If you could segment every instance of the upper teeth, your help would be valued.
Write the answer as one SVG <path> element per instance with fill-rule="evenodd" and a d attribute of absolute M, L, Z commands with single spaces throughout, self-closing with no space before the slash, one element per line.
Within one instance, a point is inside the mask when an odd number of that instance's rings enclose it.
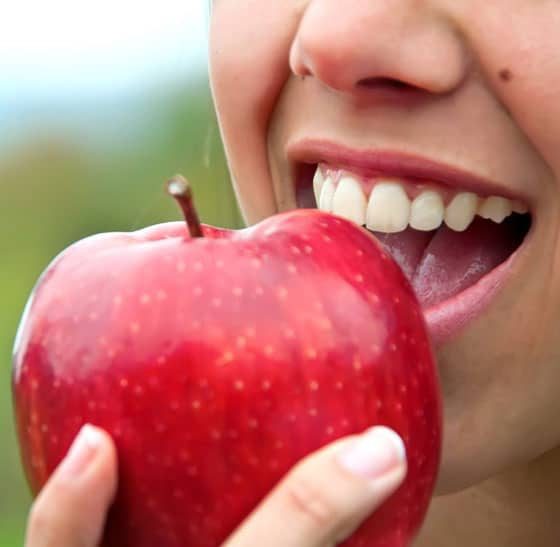
<path fill-rule="evenodd" d="M 383 181 L 375 183 L 369 195 L 365 192 L 359 179 L 345 172 L 336 183 L 331 174 L 318 167 L 313 180 L 314 191 L 319 209 L 344 217 L 360 225 L 366 225 L 370 230 L 388 233 L 401 232 L 409 226 L 416 230 L 429 231 L 439 228 L 443 222 L 451 229 L 459 232 L 467 229 L 477 214 L 482 217 L 500 223 L 513 212 L 525 213 L 529 210 L 525 204 L 497 196 L 482 198 L 471 192 L 459 192 L 445 206 L 443 196 L 435 189 L 423 190 L 411 200 L 405 189 L 406 185 L 393 181 Z"/>

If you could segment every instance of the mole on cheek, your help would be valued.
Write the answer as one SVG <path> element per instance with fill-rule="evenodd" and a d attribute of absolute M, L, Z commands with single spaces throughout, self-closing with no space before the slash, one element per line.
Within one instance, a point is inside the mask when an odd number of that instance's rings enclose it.
<path fill-rule="evenodd" d="M 504 82 L 509 82 L 513 79 L 513 75 L 512 71 L 508 68 L 503 69 L 498 72 L 500 79 Z"/>

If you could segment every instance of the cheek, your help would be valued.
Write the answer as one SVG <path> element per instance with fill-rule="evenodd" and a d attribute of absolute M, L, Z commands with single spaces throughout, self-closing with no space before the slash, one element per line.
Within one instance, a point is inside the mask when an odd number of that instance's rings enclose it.
<path fill-rule="evenodd" d="M 233 180 L 244 216 L 251 224 L 277 211 L 267 158 L 266 137 L 269 121 L 282 88 L 289 76 L 289 52 L 300 16 L 301 8 L 297 8 L 297 2 L 270 0 L 218 0 L 214 7 L 210 35 L 210 74 L 212 90 L 225 148 Z"/>
<path fill-rule="evenodd" d="M 481 58 L 481 62 L 496 93 L 538 153 L 552 168 L 556 175 L 560 174 L 560 157 L 558 153 L 558 143 L 560 139 L 560 102 L 557 97 L 560 86 L 560 50 L 558 36 L 560 25 L 560 2 L 556 0 L 504 0 L 500 2 L 486 2 L 479 10 L 470 10 L 468 29 L 473 29 L 471 39 Z"/>

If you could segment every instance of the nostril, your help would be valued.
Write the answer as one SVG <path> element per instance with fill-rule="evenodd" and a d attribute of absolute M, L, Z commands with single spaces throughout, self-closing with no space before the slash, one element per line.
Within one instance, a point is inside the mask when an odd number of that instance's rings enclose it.
<path fill-rule="evenodd" d="M 359 87 L 373 89 L 375 88 L 380 89 L 401 91 L 404 90 L 413 90 L 415 87 L 401 80 L 392 78 L 384 77 L 372 77 L 370 78 L 366 78 L 359 80 L 357 84 Z"/>

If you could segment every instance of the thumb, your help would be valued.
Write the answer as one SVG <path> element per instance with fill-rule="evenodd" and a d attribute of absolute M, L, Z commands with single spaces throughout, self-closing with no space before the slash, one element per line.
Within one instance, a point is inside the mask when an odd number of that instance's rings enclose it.
<path fill-rule="evenodd" d="M 406 474 L 406 458 L 404 443 L 393 430 L 379 426 L 370 429 L 361 435 L 345 438 L 327 446 L 298 463 L 255 510 L 226 543 L 224 547 L 246 547 L 252 545 L 266 545 L 270 547 L 323 547 L 341 542 L 353 533 L 365 519 L 393 493 L 402 482 Z M 282 530 L 281 534 L 271 535 L 270 530 Z"/>
<path fill-rule="evenodd" d="M 32 506 L 27 530 L 26 547 L 96 547 L 100 541 L 108 508 L 116 492 L 117 480 L 117 463 L 115 447 L 109 435 L 98 428 L 86 424 L 82 429 L 74 441 L 67 455 L 46 484 Z"/>

